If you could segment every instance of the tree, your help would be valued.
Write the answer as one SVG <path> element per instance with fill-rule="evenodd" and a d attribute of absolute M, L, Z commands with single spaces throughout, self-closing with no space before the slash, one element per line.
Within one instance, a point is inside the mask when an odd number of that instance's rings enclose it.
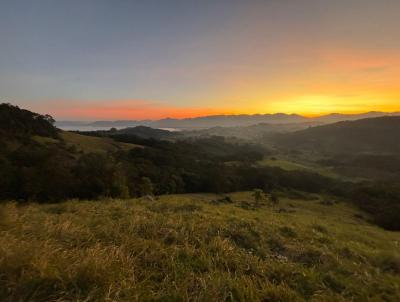
<path fill-rule="evenodd" d="M 79 160 L 73 171 L 76 179 L 79 180 L 76 190 L 77 197 L 84 198 L 95 199 L 102 196 L 111 197 L 121 197 L 119 195 L 126 195 L 125 181 L 124 176 L 119 173 L 115 161 L 112 157 L 103 154 L 93 153 L 89 153 L 82 156 Z"/>

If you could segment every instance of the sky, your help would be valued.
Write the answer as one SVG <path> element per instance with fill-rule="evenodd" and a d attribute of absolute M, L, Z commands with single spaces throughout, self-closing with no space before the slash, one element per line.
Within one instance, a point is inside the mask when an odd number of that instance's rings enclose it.
<path fill-rule="evenodd" d="M 157 119 L 167 117 L 180 118 L 219 114 L 292 113 L 314 116 L 335 112 L 356 113 L 371 111 L 400 111 L 400 1 L 396 0 L 201 0 L 148 0 L 144 1 L 112 0 L 34 0 L 0 0 L 0 102 L 7 102 L 38 112 L 51 114 L 58 120 Z"/>

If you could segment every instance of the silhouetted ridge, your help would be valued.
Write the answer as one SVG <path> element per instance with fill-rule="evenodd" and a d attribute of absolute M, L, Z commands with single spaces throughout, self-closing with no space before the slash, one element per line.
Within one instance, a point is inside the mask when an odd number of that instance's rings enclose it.
<path fill-rule="evenodd" d="M 3 136 L 20 135 L 36 135 L 56 138 L 58 134 L 57 133 L 57 129 L 53 126 L 54 120 L 50 115 L 43 115 L 26 110 L 20 108 L 3 102 L 0 106 L 0 131 Z"/>

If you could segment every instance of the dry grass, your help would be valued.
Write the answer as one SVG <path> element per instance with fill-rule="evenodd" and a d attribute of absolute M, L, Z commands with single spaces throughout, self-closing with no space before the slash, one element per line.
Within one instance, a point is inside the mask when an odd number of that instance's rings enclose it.
<path fill-rule="evenodd" d="M 383 231 L 354 216 L 358 211 L 343 204 L 324 206 L 315 201 L 283 200 L 280 206 L 288 211 L 279 213 L 266 206 L 253 210 L 241 209 L 241 201 L 250 201 L 250 193 L 230 194 L 235 203 L 218 205 L 210 202 L 216 196 L 204 194 L 172 196 L 162 196 L 157 201 L 138 200 L 70 201 L 59 204 L 18 206 L 14 202 L 0 205 L 0 301 L 306 301 L 400 301 L 399 251 L 400 233 Z"/>
<path fill-rule="evenodd" d="M 270 159 L 272 158 L 266 158 L 258 162 L 261 166 L 278 167 L 287 171 L 305 171 L 317 173 L 324 176 L 328 177 L 335 178 L 343 177 L 334 172 L 332 168 L 320 166 L 314 163 L 313 164 L 309 163 L 304 163 L 296 162 L 292 160 L 280 158 Z"/>
<path fill-rule="evenodd" d="M 62 131 L 61 136 L 68 145 L 76 147 L 78 151 L 82 151 L 86 153 L 95 152 L 111 152 L 121 150 L 127 151 L 133 148 L 143 147 L 139 145 L 117 142 L 110 138 L 100 137 L 96 137 L 86 136 L 71 132 L 66 131 Z"/>

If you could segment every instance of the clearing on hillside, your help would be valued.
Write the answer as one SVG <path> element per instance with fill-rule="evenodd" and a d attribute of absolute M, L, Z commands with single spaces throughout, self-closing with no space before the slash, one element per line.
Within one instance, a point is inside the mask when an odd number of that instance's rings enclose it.
<path fill-rule="evenodd" d="M 272 157 L 267 157 L 257 163 L 262 166 L 277 167 L 287 171 L 304 171 L 313 172 L 321 175 L 327 177 L 336 178 L 343 177 L 334 172 L 331 168 L 318 165 L 315 163 L 298 162 L 291 159 Z"/>
<path fill-rule="evenodd" d="M 133 144 L 114 141 L 112 138 L 101 137 L 97 137 L 82 135 L 74 132 L 62 131 L 61 136 L 66 142 L 69 145 L 75 146 L 78 150 L 86 153 L 93 152 L 111 152 L 121 150 L 128 150 L 139 147 L 141 148 L 143 146 Z"/>

